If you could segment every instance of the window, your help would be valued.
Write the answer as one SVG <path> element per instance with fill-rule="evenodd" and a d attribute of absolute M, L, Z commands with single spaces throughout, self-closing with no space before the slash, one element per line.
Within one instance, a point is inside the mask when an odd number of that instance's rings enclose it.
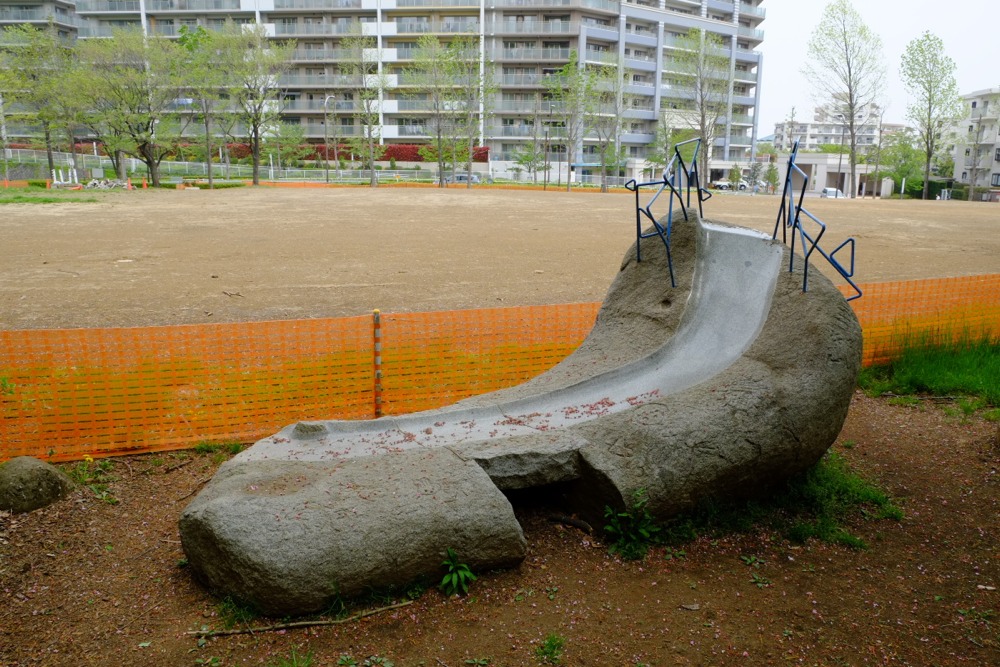
<path fill-rule="evenodd" d="M 991 182 L 991 186 L 997 187 L 1000 186 L 1000 173 L 995 173 L 993 174 L 992 175 Z"/>
<path fill-rule="evenodd" d="M 997 148 L 995 154 L 995 161 L 996 161 L 1000 162 L 1000 148 Z"/>

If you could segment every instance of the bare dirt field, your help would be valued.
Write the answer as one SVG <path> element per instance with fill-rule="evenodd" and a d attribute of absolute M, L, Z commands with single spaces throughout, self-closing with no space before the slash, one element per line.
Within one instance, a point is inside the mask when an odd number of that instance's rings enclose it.
<path fill-rule="evenodd" d="M 891 493 L 906 515 L 900 522 L 849 518 L 849 528 L 871 546 L 862 552 L 812 541 L 801 546 L 766 528 L 720 538 L 701 538 L 678 549 L 654 548 L 643 562 L 623 562 L 609 555 L 599 536 L 547 520 L 557 509 L 537 500 L 516 506 L 529 543 L 528 559 L 517 570 L 481 574 L 466 597 L 448 598 L 432 588 L 406 606 L 342 624 L 198 639 L 188 631 L 224 627 L 228 606 L 204 591 L 184 567 L 177 529 L 177 516 L 226 455 L 183 452 L 112 459 L 100 476 L 114 505 L 85 489 L 46 509 L 18 516 L 0 513 L 0 665 L 293 665 L 289 657 L 310 655 L 312 667 L 352 664 L 443 667 L 538 665 L 546 637 L 565 640 L 559 664 L 591 667 L 654 665 L 1000 665 L 1000 436 L 996 424 L 958 410 L 954 401 L 921 400 L 912 408 L 857 394 L 835 450 L 858 472 Z M 630 196 L 481 190 L 248 190 L 99 193 L 91 203 L 0 206 L 0 328 L 118 326 L 354 315 L 372 310 L 407 311 L 601 300 L 635 234 Z M 863 282 L 1000 272 L 1000 206 L 954 202 L 815 201 L 810 206 L 830 227 L 828 249 L 850 234 L 859 239 L 857 279 Z M 772 230 L 779 199 L 720 194 L 706 203 L 706 217 Z M 406 598 L 369 599 L 362 605 L 377 608 Z M 252 626 L 279 621 L 256 618 Z"/>
<path fill-rule="evenodd" d="M 96 203 L 5 205 L 0 212 L 0 328 L 121 326 L 358 315 L 376 308 L 393 312 L 601 300 L 635 234 L 633 198 L 627 194 L 568 194 L 561 191 L 383 189 L 266 189 L 154 191 L 95 193 Z M 830 251 L 849 235 L 858 240 L 856 279 L 865 282 L 1000 272 L 1000 206 L 951 202 L 850 200 L 809 199 L 810 208 L 830 226 L 824 245 Z M 718 194 L 705 204 L 705 216 L 772 232 L 780 198 Z"/>

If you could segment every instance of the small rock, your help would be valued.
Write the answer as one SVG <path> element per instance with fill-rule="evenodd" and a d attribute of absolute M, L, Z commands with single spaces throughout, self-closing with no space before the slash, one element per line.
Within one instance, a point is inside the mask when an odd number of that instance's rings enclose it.
<path fill-rule="evenodd" d="M 16 514 L 28 512 L 44 507 L 66 496 L 74 487 L 73 482 L 62 472 L 52 465 L 31 457 L 25 456 L 12 459 L 0 465 L 0 510 L 10 511 Z"/>

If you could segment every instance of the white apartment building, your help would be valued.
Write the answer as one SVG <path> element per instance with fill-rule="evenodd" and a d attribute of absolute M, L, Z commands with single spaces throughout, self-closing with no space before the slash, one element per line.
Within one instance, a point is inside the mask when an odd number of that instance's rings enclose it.
<path fill-rule="evenodd" d="M 966 117 L 959 123 L 954 156 L 954 179 L 958 182 L 978 188 L 991 188 L 995 191 L 976 198 L 1000 200 L 1000 121 L 1000 88 L 991 88 L 973 92 L 961 97 L 965 107 Z"/>
<path fill-rule="evenodd" d="M 831 106 L 821 106 L 815 108 L 812 122 L 784 121 L 774 124 L 774 144 L 777 151 L 788 152 L 797 140 L 801 151 L 817 151 L 823 144 L 845 146 L 849 144 L 850 138 L 848 125 L 843 119 L 843 115 Z M 857 135 L 857 146 L 860 152 L 878 144 L 880 128 L 883 137 L 887 134 L 903 130 L 906 126 L 902 124 L 880 123 L 881 111 L 878 105 L 872 104 L 860 115 L 860 124 L 856 127 Z"/>
<path fill-rule="evenodd" d="M 697 27 L 720 36 L 734 76 L 727 105 L 712 151 L 714 176 L 722 177 L 732 165 L 748 162 L 757 132 L 755 111 L 759 103 L 762 55 L 754 49 L 763 41 L 764 0 L 75 0 L 22 0 L 18 5 L 0 0 L 0 12 L 9 7 L 32 7 L 32 15 L 75 6 L 78 33 L 81 38 L 109 36 L 114 28 L 137 27 L 151 34 L 175 36 L 182 26 L 218 28 L 228 20 L 263 23 L 274 39 L 295 39 L 297 45 L 290 70 L 283 79 L 286 122 L 302 124 L 309 139 L 320 140 L 326 135 L 325 121 L 336 125 L 328 135 L 342 138 L 359 131 L 352 116 L 354 94 L 337 73 L 345 52 L 339 47 L 351 24 L 360 21 L 365 32 L 375 38 L 389 87 L 381 108 L 383 142 L 418 143 L 428 140 L 424 133 L 428 111 L 408 93 L 404 69 L 413 62 L 419 37 L 429 33 L 444 37 L 462 33 L 478 35 L 483 46 L 480 67 L 490 67 L 500 87 L 491 118 L 484 126 L 484 144 L 490 148 L 491 167 L 503 172 L 525 142 L 536 142 L 547 129 L 555 180 L 596 172 L 596 142 L 585 138 L 579 147 L 560 145 L 561 124 L 545 118 L 543 78 L 564 66 L 574 50 L 583 62 L 616 63 L 632 78 L 627 90 L 634 102 L 623 117 L 620 139 L 628 157 L 627 176 L 640 175 L 662 111 L 682 108 L 693 99 L 692 92 L 677 84 L 669 68 L 680 37 Z"/>

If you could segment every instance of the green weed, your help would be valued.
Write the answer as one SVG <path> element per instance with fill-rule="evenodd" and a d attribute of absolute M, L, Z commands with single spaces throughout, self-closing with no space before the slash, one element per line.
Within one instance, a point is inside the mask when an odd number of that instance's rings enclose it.
<path fill-rule="evenodd" d="M 616 511 L 610 507 L 605 507 L 605 518 L 609 523 L 603 528 L 611 540 L 609 551 L 627 560 L 640 560 L 645 557 L 650 546 L 656 542 L 660 528 L 655 522 L 647 507 L 648 499 L 645 489 L 640 488 L 634 492 L 632 505 L 623 511 Z"/>
<path fill-rule="evenodd" d="M 990 406 L 1000 406 L 1000 338 L 986 335 L 975 341 L 970 337 L 947 346 L 930 344 L 918 337 L 906 342 L 903 351 L 890 364 L 862 369 L 858 384 L 868 395 L 879 396 L 889 392 L 901 395 L 925 393 L 939 396 L 962 395 L 977 397 Z"/>
<path fill-rule="evenodd" d="M 63 469 L 66 474 L 77 484 L 90 490 L 97 499 L 112 505 L 116 504 L 120 501 L 110 493 L 108 484 L 117 479 L 112 473 L 115 464 L 109 459 L 96 460 L 85 454 L 83 460 Z"/>
<path fill-rule="evenodd" d="M 303 656 L 298 654 L 295 648 L 293 648 L 288 658 L 280 658 L 276 661 L 269 662 L 267 667 L 312 667 L 313 663 L 313 657 L 311 652 Z"/>
<path fill-rule="evenodd" d="M 540 664 L 557 665 L 561 664 L 562 660 L 565 643 L 565 638 L 556 634 L 549 634 L 535 650 L 535 654 Z"/>
<path fill-rule="evenodd" d="M 702 535 L 717 537 L 729 533 L 747 532 L 761 526 L 779 530 L 789 539 L 800 543 L 813 538 L 858 549 L 866 548 L 866 542 L 844 530 L 842 523 L 853 516 L 876 520 L 886 519 L 899 520 L 904 515 L 884 492 L 849 470 L 841 455 L 829 451 L 816 466 L 790 479 L 772 496 L 758 500 L 737 502 L 721 502 L 711 499 L 705 500 L 694 510 L 675 518 L 664 526 L 663 541 L 672 545 L 687 543 Z"/>
<path fill-rule="evenodd" d="M 446 559 L 442 562 L 442 566 L 447 570 L 438 587 L 449 597 L 459 593 L 463 594 L 467 593 L 469 584 L 477 578 L 472 572 L 468 565 L 459 561 L 457 555 L 453 549 L 448 548 L 446 554 Z"/>
<path fill-rule="evenodd" d="M 225 629 L 232 629 L 238 626 L 247 625 L 256 619 L 258 615 L 250 606 L 240 602 L 230 597 L 225 597 L 217 606 L 217 614 L 222 624 Z"/>

